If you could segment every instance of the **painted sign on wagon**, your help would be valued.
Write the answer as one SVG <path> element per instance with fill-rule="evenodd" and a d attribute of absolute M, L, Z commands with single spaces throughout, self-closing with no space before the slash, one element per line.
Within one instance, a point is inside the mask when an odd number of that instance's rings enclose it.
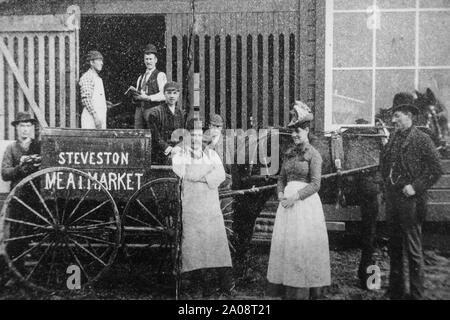
<path fill-rule="evenodd" d="M 65 167 L 84 172 L 85 176 L 76 171 L 55 171 L 47 173 L 41 184 L 41 188 L 45 190 L 73 190 L 75 195 L 80 191 L 91 190 L 101 190 L 102 186 L 108 190 L 114 198 L 127 199 L 150 179 L 151 147 L 151 139 L 149 131 L 137 130 L 96 130 L 74 129 L 58 129 L 53 128 L 42 131 L 42 168 L 57 167 Z M 95 192 L 91 192 L 94 197 Z M 95 180 L 101 183 L 95 183 Z"/>

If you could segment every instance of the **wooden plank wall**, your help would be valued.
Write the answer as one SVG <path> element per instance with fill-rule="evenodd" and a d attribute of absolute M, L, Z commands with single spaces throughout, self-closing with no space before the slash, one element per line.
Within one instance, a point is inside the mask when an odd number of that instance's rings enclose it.
<path fill-rule="evenodd" d="M 210 113 L 214 112 L 222 115 L 228 128 L 249 128 L 253 118 L 253 125 L 258 127 L 285 126 L 289 119 L 288 111 L 294 100 L 301 98 L 301 73 L 307 71 L 302 69 L 299 54 L 304 52 L 300 50 L 300 21 L 298 11 L 284 11 L 280 12 L 209 12 L 195 15 L 195 36 L 199 39 L 195 42 L 194 52 L 196 64 L 194 72 L 200 73 L 200 114 L 205 120 L 209 118 Z M 189 36 L 188 31 L 192 18 L 191 14 L 176 13 L 167 15 L 166 43 L 168 56 L 166 70 L 169 78 L 178 81 L 187 77 L 182 58 L 187 56 L 182 45 L 182 39 Z M 171 55 L 177 49 L 177 55 Z M 172 57 L 177 61 L 172 61 Z"/>
<path fill-rule="evenodd" d="M 78 79 L 78 43 L 75 32 L 17 32 L 0 32 L 0 41 L 4 42 L 15 62 L 41 111 L 50 126 L 63 127 L 77 127 L 76 104 L 76 79 Z M 15 139 L 15 130 L 10 124 L 18 111 L 31 110 L 30 106 L 4 57 L 0 54 L 0 107 L 2 111 L 0 115 L 0 140 Z"/>

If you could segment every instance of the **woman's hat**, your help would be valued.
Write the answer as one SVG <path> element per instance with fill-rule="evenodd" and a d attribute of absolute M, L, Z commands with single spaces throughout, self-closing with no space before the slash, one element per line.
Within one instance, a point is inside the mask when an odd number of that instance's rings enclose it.
<path fill-rule="evenodd" d="M 36 124 L 37 122 L 37 120 L 33 118 L 33 117 L 30 113 L 26 112 L 18 112 L 15 120 L 11 122 L 11 125 L 15 126 L 19 123 L 24 122 L 31 122 L 32 124 Z"/>
<path fill-rule="evenodd" d="M 307 122 L 314 120 L 312 119 L 314 118 L 310 108 L 304 103 L 301 101 L 295 101 L 295 104 L 293 105 L 293 109 L 290 113 L 292 114 L 292 119 L 288 125 L 287 124 L 288 128 L 293 128 L 297 127 L 301 124 Z"/>
<path fill-rule="evenodd" d="M 418 114 L 419 110 L 414 104 L 414 99 L 413 95 L 407 92 L 401 92 L 399 93 L 398 93 L 394 96 L 392 108 L 390 109 L 392 113 L 394 113 L 398 111 L 406 111 L 410 112 L 415 115 Z"/>
<path fill-rule="evenodd" d="M 86 56 L 86 62 L 88 62 L 92 60 L 102 59 L 103 61 L 103 57 L 102 55 L 99 51 L 93 50 L 92 50 L 88 52 Z"/>
<path fill-rule="evenodd" d="M 223 120 L 221 116 L 217 114 L 211 114 L 210 119 L 210 125 L 221 126 L 223 126 Z"/>

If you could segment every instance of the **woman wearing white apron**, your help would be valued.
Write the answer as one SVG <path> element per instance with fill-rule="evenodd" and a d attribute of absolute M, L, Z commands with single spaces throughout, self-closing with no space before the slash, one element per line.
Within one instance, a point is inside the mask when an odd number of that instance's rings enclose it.
<path fill-rule="evenodd" d="M 90 51 L 85 60 L 90 64 L 90 69 L 82 75 L 79 82 L 80 88 L 81 102 L 83 109 L 81 116 L 81 127 L 85 129 L 106 129 L 107 113 L 107 106 L 102 79 L 98 74 L 102 69 L 103 65 L 103 57 L 99 51 Z"/>
<path fill-rule="evenodd" d="M 234 286 L 231 275 L 231 269 L 232 263 L 223 217 L 220 206 L 218 187 L 225 179 L 225 172 L 219 156 L 214 150 L 210 149 L 203 150 L 202 145 L 203 134 L 199 120 L 189 119 L 187 127 L 191 132 L 191 143 L 185 143 L 182 149 L 174 154 L 172 160 L 173 170 L 182 180 L 182 263 L 182 272 L 200 270 L 193 274 L 202 287 L 204 296 L 212 295 L 215 291 L 206 280 L 204 269 L 217 268 L 221 282 L 220 287 L 224 294 L 231 294 Z"/>
<path fill-rule="evenodd" d="M 294 107 L 296 115 L 289 125 L 295 131 L 291 134 L 295 145 L 287 151 L 284 157 L 278 183 L 278 197 L 280 201 L 276 216 L 271 245 L 267 277 L 269 282 L 267 295 L 274 296 L 281 296 L 286 299 L 303 299 L 317 295 L 317 288 L 329 285 L 331 281 L 328 236 L 321 201 L 317 193 L 320 188 L 322 159 L 319 152 L 309 144 L 309 124 L 312 119 L 312 114 L 307 106 L 298 101 Z"/>

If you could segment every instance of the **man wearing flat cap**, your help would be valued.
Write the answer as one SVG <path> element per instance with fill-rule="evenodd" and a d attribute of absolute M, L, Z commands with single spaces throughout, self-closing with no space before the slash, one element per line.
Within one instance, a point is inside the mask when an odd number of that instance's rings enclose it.
<path fill-rule="evenodd" d="M 210 144 L 212 147 L 216 146 L 219 142 L 220 138 L 222 137 L 223 121 L 222 117 L 220 115 L 216 114 L 211 114 L 209 124 L 209 132 Z"/>
<path fill-rule="evenodd" d="M 386 213 L 390 234 L 389 246 L 390 266 L 389 294 L 391 299 L 422 299 L 424 291 L 424 278 L 421 229 L 426 213 L 426 190 L 432 186 L 439 178 L 442 172 L 438 153 L 430 137 L 418 129 L 413 123 L 413 117 L 418 113 L 418 109 L 414 104 L 414 97 L 408 93 L 397 93 L 394 98 L 393 105 L 391 109 L 395 132 L 381 153 L 380 168 L 386 191 Z M 409 271 L 410 295 L 405 294 L 405 271 L 403 265 L 403 258 L 408 260 Z"/>
<path fill-rule="evenodd" d="M 167 82 L 164 87 L 165 102 L 160 105 L 149 110 L 148 117 L 149 126 L 152 134 L 152 159 L 155 163 L 162 164 L 170 164 L 170 157 L 173 147 L 180 141 L 172 141 L 172 135 L 175 130 L 184 128 L 185 121 L 185 117 L 184 113 L 177 104 L 180 93 L 180 85 L 175 82 Z"/>
<path fill-rule="evenodd" d="M 144 50 L 144 63 L 146 67 L 146 72 L 139 76 L 136 86 L 137 94 L 133 97 L 133 101 L 137 104 L 135 114 L 135 129 L 149 129 L 148 117 L 150 109 L 160 105 L 165 101 L 164 86 L 167 82 L 166 74 L 156 69 L 157 61 L 157 48 L 152 44 L 148 44 Z"/>
<path fill-rule="evenodd" d="M 34 126 L 37 122 L 29 112 L 18 112 L 15 120 L 10 123 L 16 128 L 17 136 L 17 140 L 11 144 L 7 146 L 3 158 L 1 171 L 3 180 L 7 181 L 11 181 L 11 189 L 24 178 L 37 170 L 40 163 L 40 143 L 37 141 L 31 138 Z"/>
<path fill-rule="evenodd" d="M 107 102 L 105 96 L 103 82 L 99 74 L 103 67 L 103 57 L 101 53 L 95 50 L 93 51 L 89 51 L 86 57 L 86 61 L 90 66 L 89 70 L 84 73 L 80 78 L 79 82 L 80 90 L 81 102 L 83 109 L 81 116 L 81 127 L 84 129 L 106 129 L 107 115 Z"/>

